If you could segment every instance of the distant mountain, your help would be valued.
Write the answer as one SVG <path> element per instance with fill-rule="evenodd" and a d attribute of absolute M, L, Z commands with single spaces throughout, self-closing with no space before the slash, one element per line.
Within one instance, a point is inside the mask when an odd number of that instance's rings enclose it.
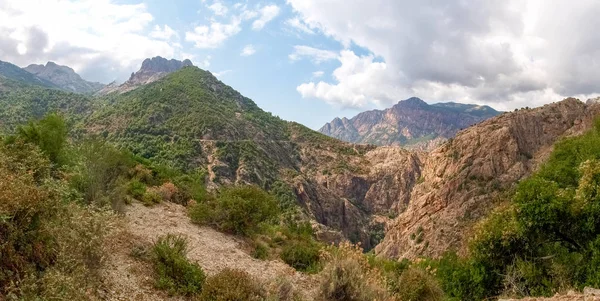
<path fill-rule="evenodd" d="M 49 81 L 39 77 L 13 64 L 4 61 L 0 61 L 0 76 L 8 79 L 17 81 L 32 85 L 47 87 L 52 88 L 56 88 L 58 87 Z"/>
<path fill-rule="evenodd" d="M 115 92 L 124 93 L 132 90 L 143 85 L 151 83 L 156 81 L 171 73 L 179 70 L 185 67 L 194 66 L 192 62 L 188 59 L 181 61 L 173 59 L 168 60 L 159 56 L 156 57 L 145 59 L 142 64 L 141 68 L 136 72 L 131 74 L 130 79 L 121 85 L 117 85 L 114 81 L 98 92 L 98 94 L 103 95 Z"/>
<path fill-rule="evenodd" d="M 87 93 L 93 93 L 103 88 L 105 85 L 100 83 L 87 81 L 83 79 L 70 67 L 59 65 L 53 62 L 48 62 L 45 66 L 33 64 L 23 69 L 40 78 L 48 81 L 52 83 L 56 86 L 67 91 L 86 94 Z"/>
<path fill-rule="evenodd" d="M 391 108 L 383 110 L 374 110 L 361 113 L 351 119 L 343 118 L 336 118 L 331 122 L 324 125 L 319 131 L 324 134 L 347 142 L 367 144 L 403 146 L 411 148 L 424 149 L 431 149 L 447 139 L 452 137 L 460 130 L 499 114 L 499 112 L 488 106 L 484 106 L 452 103 L 441 103 L 430 105 L 418 98 L 414 97 L 400 102 Z"/>

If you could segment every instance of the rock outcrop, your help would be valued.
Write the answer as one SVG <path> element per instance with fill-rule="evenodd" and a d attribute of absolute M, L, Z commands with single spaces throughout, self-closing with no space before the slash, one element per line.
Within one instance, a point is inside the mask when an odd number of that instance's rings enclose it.
<path fill-rule="evenodd" d="M 488 118 L 498 115 L 497 111 L 487 106 L 468 105 L 453 103 L 442 103 L 430 105 L 418 98 L 414 97 L 400 102 L 391 108 L 383 110 L 374 110 L 361 113 L 351 119 L 343 118 L 336 118 L 331 122 L 323 126 L 319 131 L 324 134 L 347 142 L 369 144 L 402 146 L 424 150 L 430 150 L 440 145 L 445 140 L 454 136 L 458 131 Z"/>
<path fill-rule="evenodd" d="M 41 78 L 50 82 L 64 90 L 77 93 L 90 94 L 102 89 L 105 85 L 100 83 L 87 81 L 83 79 L 70 67 L 59 65 L 53 62 L 49 62 L 45 65 L 37 65 L 33 64 L 23 69 Z"/>
<path fill-rule="evenodd" d="M 140 70 L 131 74 L 130 78 L 124 83 L 120 85 L 116 85 L 115 83 L 111 83 L 97 93 L 99 95 L 109 94 L 114 92 L 123 93 L 130 91 L 136 88 L 156 81 L 171 73 L 179 70 L 185 67 L 194 66 L 192 62 L 188 59 L 181 61 L 173 59 L 169 60 L 168 60 L 159 56 L 152 58 L 148 58 L 143 61 Z"/>
<path fill-rule="evenodd" d="M 538 108 L 503 114 L 462 131 L 454 138 L 430 153 L 423 162 L 420 184 L 414 186 L 407 209 L 391 224 L 383 241 L 377 248 L 377 253 L 394 258 L 413 258 L 420 255 L 437 256 L 450 249 L 460 249 L 464 247 L 469 226 L 483 218 L 494 205 L 501 193 L 535 170 L 537 166 L 547 158 L 554 142 L 564 136 L 578 134 L 591 127 L 594 119 L 600 112 L 600 105 L 587 105 L 576 99 L 570 98 L 563 101 Z"/>

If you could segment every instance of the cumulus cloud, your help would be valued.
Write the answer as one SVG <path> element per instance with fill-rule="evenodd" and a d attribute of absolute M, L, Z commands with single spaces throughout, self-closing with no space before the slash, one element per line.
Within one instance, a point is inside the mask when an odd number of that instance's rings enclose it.
<path fill-rule="evenodd" d="M 444 0 L 425 1 L 391 0 L 374 0 L 367 2 L 335 0 L 326 1 L 310 0 L 287 0 L 303 23 L 337 40 L 347 48 L 357 45 L 370 51 L 372 55 L 360 56 L 349 50 L 343 51 L 337 58 L 341 66 L 334 71 L 332 82 L 310 82 L 299 85 L 297 89 L 303 97 L 318 98 L 341 106 L 363 107 L 376 104 L 387 104 L 415 95 L 431 100 L 474 102 L 484 102 L 505 110 L 527 102 L 529 106 L 555 101 L 565 96 L 594 94 L 600 92 L 600 87 L 595 82 L 600 75 L 600 38 L 594 31 L 600 24 L 600 3 L 593 0 L 572 1 L 560 0 L 549 3 L 538 0 L 530 1 L 506 0 L 449 2 Z M 289 58 L 299 59 L 298 49 L 294 49 Z"/>
<path fill-rule="evenodd" d="M 218 0 L 211 5 L 207 7 L 211 10 L 212 10 L 215 15 L 221 16 L 225 16 L 227 13 L 228 12 L 228 8 L 220 2 Z"/>
<path fill-rule="evenodd" d="M 224 41 L 240 32 L 241 30 L 241 20 L 238 18 L 232 18 L 230 23 L 225 24 L 213 21 L 210 26 L 204 25 L 195 27 L 193 31 L 186 32 L 185 39 L 189 42 L 193 42 L 196 48 L 207 49 L 216 48 L 222 45 Z"/>
<path fill-rule="evenodd" d="M 150 37 L 162 40 L 170 40 L 175 37 L 175 38 L 179 38 L 177 32 L 167 25 L 165 24 L 162 29 L 159 25 L 155 25 L 154 30 L 150 33 Z"/>
<path fill-rule="evenodd" d="M 29 0 L 1 0 L 0 5 L 0 58 L 22 66 L 34 63 L 44 63 L 51 60 L 72 67 L 86 79 L 107 82 L 117 79 L 124 79 L 139 66 L 144 58 L 160 55 L 174 57 L 178 57 L 179 51 L 163 39 L 149 33 L 154 18 L 147 10 L 145 4 L 117 4 L 109 0 L 84 0 L 75 2 L 54 0 L 37 1 Z M 165 32 L 166 26 L 161 31 Z"/>
<path fill-rule="evenodd" d="M 247 45 L 242 49 L 241 56 L 250 56 L 254 54 L 255 54 L 256 50 L 254 46 L 250 44 L 248 45 Z"/>
<path fill-rule="evenodd" d="M 315 63 L 321 63 L 330 60 L 334 60 L 338 58 L 338 54 L 333 51 L 320 49 L 308 46 L 302 45 L 296 45 L 293 52 L 289 56 L 289 60 L 296 61 L 306 57 Z"/>
<path fill-rule="evenodd" d="M 319 78 L 323 76 L 324 75 L 324 71 L 316 71 L 312 73 L 312 77 L 315 78 Z"/>
<path fill-rule="evenodd" d="M 280 8 L 276 5 L 269 5 L 262 7 L 259 11 L 260 17 L 252 23 L 252 28 L 255 30 L 259 30 L 263 29 L 265 25 L 278 16 L 280 12 Z"/>

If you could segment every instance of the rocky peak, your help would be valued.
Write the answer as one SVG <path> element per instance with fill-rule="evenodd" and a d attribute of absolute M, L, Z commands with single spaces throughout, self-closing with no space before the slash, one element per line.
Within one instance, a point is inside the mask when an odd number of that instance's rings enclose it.
<path fill-rule="evenodd" d="M 143 61 L 140 71 L 163 72 L 171 73 L 185 67 L 189 66 L 193 66 L 192 62 L 188 59 L 181 61 L 173 59 L 168 60 L 159 56 L 152 58 L 148 58 Z"/>
<path fill-rule="evenodd" d="M 188 59 L 181 61 L 173 59 L 169 60 L 159 56 L 151 58 L 148 58 L 143 61 L 140 69 L 136 72 L 131 74 L 129 80 L 119 86 L 110 85 L 97 93 L 103 95 L 115 92 L 122 93 L 132 90 L 140 86 L 154 82 L 173 72 L 177 71 L 185 67 L 194 66 L 192 62 Z"/>
<path fill-rule="evenodd" d="M 44 65 L 39 65 L 33 64 L 23 69 L 28 72 L 37 76 L 38 77 L 48 81 L 64 90 L 77 93 L 93 93 L 105 86 L 100 83 L 86 81 L 71 68 L 67 66 L 60 65 L 54 62 L 49 61 Z"/>
<path fill-rule="evenodd" d="M 398 106 L 406 108 L 425 108 L 429 105 L 426 102 L 419 98 L 415 97 L 411 97 L 411 98 L 404 100 L 399 101 L 397 105 L 395 106 Z"/>

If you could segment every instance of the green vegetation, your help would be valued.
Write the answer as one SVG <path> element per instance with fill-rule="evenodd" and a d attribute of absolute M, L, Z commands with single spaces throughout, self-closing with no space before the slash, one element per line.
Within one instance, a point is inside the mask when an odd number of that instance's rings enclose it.
<path fill-rule="evenodd" d="M 171 294 L 187 295 L 186 296 L 201 294 L 205 278 L 205 274 L 198 264 L 189 262 L 186 256 L 187 252 L 187 242 L 184 237 L 171 235 L 167 235 L 158 239 L 154 245 L 152 251 L 152 258 L 157 276 L 156 284 L 157 288 L 166 290 Z"/>

